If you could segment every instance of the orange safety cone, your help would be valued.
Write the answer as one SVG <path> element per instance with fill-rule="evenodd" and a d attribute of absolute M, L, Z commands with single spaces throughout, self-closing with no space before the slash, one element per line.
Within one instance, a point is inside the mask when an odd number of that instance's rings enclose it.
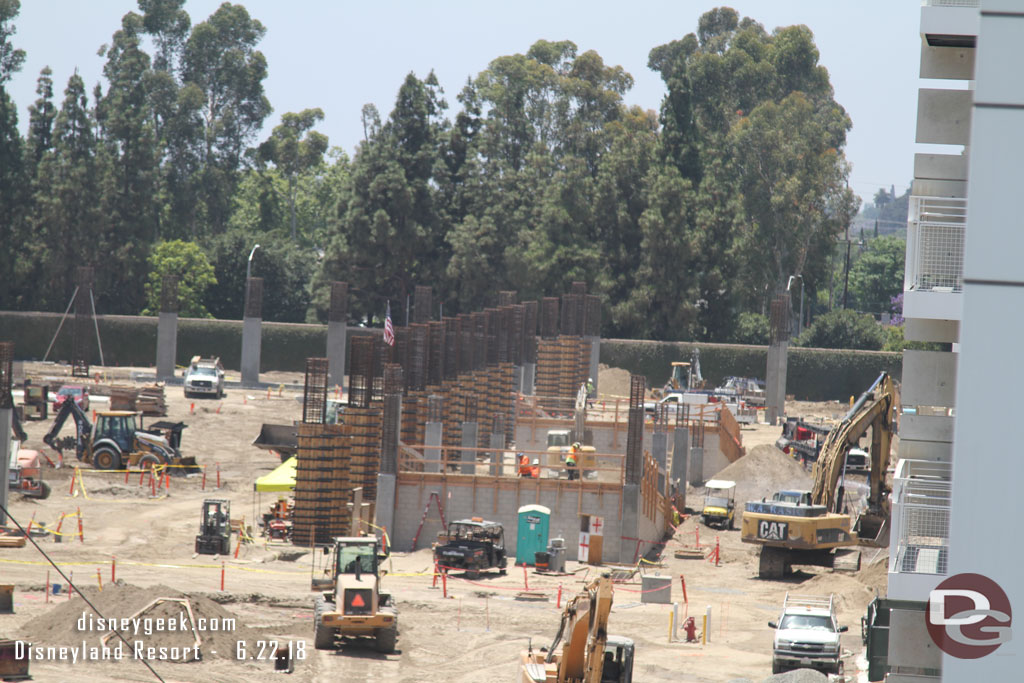
<path fill-rule="evenodd" d="M 193 402 L 191 403 L 190 404 L 190 414 L 194 414 L 195 403 Z"/>
<path fill-rule="evenodd" d="M 83 521 L 81 516 L 80 507 L 77 509 L 78 523 L 80 543 L 84 543 Z"/>

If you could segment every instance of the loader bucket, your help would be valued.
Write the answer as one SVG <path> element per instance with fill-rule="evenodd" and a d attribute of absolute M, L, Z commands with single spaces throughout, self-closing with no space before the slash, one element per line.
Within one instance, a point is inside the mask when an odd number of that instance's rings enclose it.
<path fill-rule="evenodd" d="M 181 457 L 175 464 L 179 466 L 169 468 L 169 471 L 176 476 L 185 476 L 191 474 L 198 474 L 202 472 L 202 468 L 197 463 L 195 457 Z"/>

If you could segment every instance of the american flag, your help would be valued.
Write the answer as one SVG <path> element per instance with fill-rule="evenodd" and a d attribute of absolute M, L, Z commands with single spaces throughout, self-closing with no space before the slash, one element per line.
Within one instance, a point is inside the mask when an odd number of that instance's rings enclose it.
<path fill-rule="evenodd" d="M 390 302 L 388 302 L 384 327 L 384 333 L 383 337 L 386 344 L 390 346 L 394 346 L 395 342 L 394 330 L 390 312 Z"/>

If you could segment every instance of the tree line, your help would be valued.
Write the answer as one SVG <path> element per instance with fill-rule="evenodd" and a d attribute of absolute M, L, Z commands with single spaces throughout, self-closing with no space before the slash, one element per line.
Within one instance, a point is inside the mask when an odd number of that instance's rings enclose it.
<path fill-rule="evenodd" d="M 332 279 L 350 282 L 352 317 L 381 317 L 386 299 L 401 304 L 417 284 L 430 284 L 446 315 L 495 305 L 499 290 L 517 290 L 522 300 L 560 294 L 580 279 L 603 300 L 603 334 L 636 338 L 741 341 L 795 274 L 802 278 L 810 306 L 827 310 L 844 250 L 838 241 L 860 204 L 846 184 L 849 168 L 843 150 L 852 121 L 835 96 L 809 28 L 795 25 L 772 30 L 725 7 L 702 15 L 695 32 L 650 50 L 648 66 L 662 76 L 667 92 L 657 111 L 623 104 L 633 76 L 569 41 L 538 41 L 521 54 L 497 57 L 449 102 L 434 74 L 406 76 L 386 117 L 372 103 L 362 107 L 363 138 L 351 158 L 315 130 L 325 113 L 315 107 L 287 114 L 264 140 L 257 139 L 272 108 L 263 87 L 269 65 L 258 47 L 266 28 L 240 4 L 223 3 L 207 20 L 193 25 L 182 0 L 140 0 L 101 51 L 105 83 L 90 90 L 76 73 L 58 96 L 49 67 L 40 72 L 25 137 L 18 130 L 18 108 L 3 88 L 26 56 L 14 43 L 19 0 L 0 0 L 0 212 L 0 243 L 19 246 L 0 252 L 0 309 L 63 310 L 73 289 L 76 265 L 95 266 L 98 310 L 108 313 L 155 313 L 162 273 L 179 273 L 183 314 L 235 318 L 242 315 L 246 261 L 254 243 L 253 274 L 264 278 L 264 318 L 282 321 L 324 321 Z"/>

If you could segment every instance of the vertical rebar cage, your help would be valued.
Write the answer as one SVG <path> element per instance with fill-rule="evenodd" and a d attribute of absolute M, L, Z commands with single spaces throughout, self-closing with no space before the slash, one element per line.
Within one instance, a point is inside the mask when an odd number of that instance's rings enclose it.
<path fill-rule="evenodd" d="M 303 424 L 324 424 L 326 417 L 328 370 L 328 358 L 306 358 L 303 406 Z"/>
<path fill-rule="evenodd" d="M 627 439 L 626 446 L 625 479 L 626 483 L 639 483 L 642 475 L 643 460 L 644 396 L 646 388 L 646 378 L 641 375 L 631 375 Z"/>
<path fill-rule="evenodd" d="M 179 277 L 177 274 L 170 273 L 163 275 L 161 286 L 160 311 L 166 313 L 175 313 L 179 312 L 179 304 L 178 293 Z"/>
<path fill-rule="evenodd" d="M 771 331 L 771 343 L 775 344 L 783 342 L 789 339 L 791 332 L 789 320 L 789 314 L 790 302 L 787 295 L 780 295 L 771 301 L 771 315 L 770 319 Z"/>
<path fill-rule="evenodd" d="M 263 278 L 254 277 L 248 279 L 247 286 L 247 291 L 245 305 L 245 318 L 261 318 L 262 312 L 263 285 L 264 283 Z"/>
<path fill-rule="evenodd" d="M 329 322 L 339 322 L 343 323 L 347 322 L 348 306 L 348 283 L 341 281 L 332 281 L 331 286 L 329 317 Z"/>

